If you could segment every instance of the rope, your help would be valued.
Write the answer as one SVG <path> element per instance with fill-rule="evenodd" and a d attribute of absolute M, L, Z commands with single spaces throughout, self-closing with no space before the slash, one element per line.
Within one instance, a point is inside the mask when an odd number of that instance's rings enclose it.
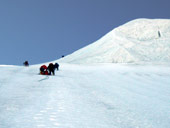
<path fill-rule="evenodd" d="M 46 76 L 46 77 L 40 80 L 38 80 L 39 82 L 49 79 L 49 76 Z"/>

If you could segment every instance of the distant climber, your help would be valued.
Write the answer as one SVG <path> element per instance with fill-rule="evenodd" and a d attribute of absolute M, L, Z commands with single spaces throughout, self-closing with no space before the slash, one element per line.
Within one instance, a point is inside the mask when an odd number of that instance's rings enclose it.
<path fill-rule="evenodd" d="M 29 66 L 29 65 L 28 61 L 26 61 L 22 64 L 25 66 Z"/>
<path fill-rule="evenodd" d="M 158 31 L 158 32 L 158 36 L 160 39 L 161 35 L 160 31 Z"/>
<path fill-rule="evenodd" d="M 48 75 L 47 66 L 46 65 L 42 65 L 40 68 L 40 74 L 43 75 Z"/>
<path fill-rule="evenodd" d="M 54 64 L 54 69 L 57 69 L 58 72 L 59 69 L 59 64 L 57 63 Z"/>
<path fill-rule="evenodd" d="M 51 72 L 54 76 L 55 75 L 55 71 L 54 73 L 55 68 L 53 63 L 51 63 L 48 65 L 48 69 L 49 73 L 47 74 L 51 75 Z"/>

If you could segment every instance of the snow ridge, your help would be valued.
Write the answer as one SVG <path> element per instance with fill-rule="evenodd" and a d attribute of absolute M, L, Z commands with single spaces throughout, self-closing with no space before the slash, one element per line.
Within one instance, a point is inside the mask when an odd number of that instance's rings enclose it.
<path fill-rule="evenodd" d="M 136 19 L 114 29 L 103 37 L 97 41 L 69 55 L 64 58 L 58 60 L 59 62 L 76 63 L 110 63 L 159 63 L 157 64 L 164 63 L 169 63 L 170 61 L 170 20 L 166 19 Z"/>

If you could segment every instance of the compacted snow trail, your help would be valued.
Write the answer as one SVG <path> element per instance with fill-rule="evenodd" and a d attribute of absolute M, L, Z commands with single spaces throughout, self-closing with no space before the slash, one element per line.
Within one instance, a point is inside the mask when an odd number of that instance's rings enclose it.
<path fill-rule="evenodd" d="M 170 92 L 170 70 L 169 66 L 148 66 L 126 65 L 113 64 L 93 65 L 86 65 L 61 64 L 60 70 L 53 76 L 46 76 L 38 75 L 39 65 L 27 67 L 5 66 L 0 66 L 0 71 L 5 73 L 0 78 L 0 128 L 76 128 L 165 128 L 170 127 Z"/>

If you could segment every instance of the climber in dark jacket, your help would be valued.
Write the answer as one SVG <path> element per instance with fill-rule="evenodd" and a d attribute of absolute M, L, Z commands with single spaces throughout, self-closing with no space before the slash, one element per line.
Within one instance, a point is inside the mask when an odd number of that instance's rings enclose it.
<path fill-rule="evenodd" d="M 57 63 L 55 63 L 54 68 L 58 70 L 59 70 L 59 64 Z"/>
<path fill-rule="evenodd" d="M 54 73 L 55 68 L 53 64 L 54 63 L 50 63 L 48 66 L 49 75 L 51 75 L 51 71 L 53 75 L 55 75 L 55 71 Z"/>
<path fill-rule="evenodd" d="M 25 66 L 29 66 L 29 65 L 28 61 L 26 61 L 22 64 Z"/>

